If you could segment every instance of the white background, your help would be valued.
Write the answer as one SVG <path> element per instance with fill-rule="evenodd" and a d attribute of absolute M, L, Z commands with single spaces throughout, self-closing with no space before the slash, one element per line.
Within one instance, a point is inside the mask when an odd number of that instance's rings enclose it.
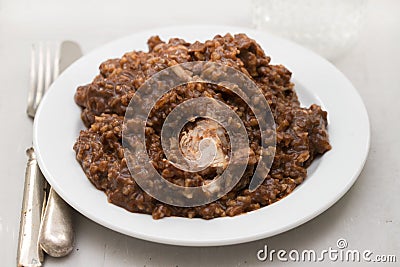
<path fill-rule="evenodd" d="M 366 24 L 356 45 L 343 56 L 333 62 L 352 82 L 361 94 L 370 116 L 372 136 L 370 153 L 364 169 L 354 186 L 337 204 L 315 219 L 293 230 L 267 239 L 235 246 L 203 248 L 189 248 L 157 244 L 121 235 L 96 224 L 78 214 L 74 214 L 76 233 L 76 247 L 70 256 L 60 259 L 47 258 L 45 266 L 268 266 L 272 263 L 257 262 L 256 252 L 267 244 L 270 249 L 314 249 L 318 251 L 336 246 L 336 239 L 344 238 L 349 242 L 349 249 L 369 249 L 378 254 L 395 254 L 400 262 L 400 155 L 400 125 L 400 52 L 400 1 L 372 0 L 368 6 Z M 251 27 L 251 1 L 142 1 L 116 0 L 110 1 L 90 0 L 86 1 L 72 0 L 53 1 L 49 0 L 0 0 L 0 119 L 1 123 L 0 142 L 1 181 L 0 192 L 0 266 L 15 266 L 15 262 L 26 157 L 25 150 L 30 145 L 32 136 L 32 123 L 25 114 L 27 93 L 29 82 L 30 45 L 37 41 L 70 39 L 79 42 L 85 53 L 106 42 L 137 31 L 161 26 L 189 24 L 218 24 Z M 283 266 L 284 263 L 274 262 L 274 266 Z M 326 261 L 323 265 L 334 265 Z M 303 267 L 311 264 L 303 262 Z"/>

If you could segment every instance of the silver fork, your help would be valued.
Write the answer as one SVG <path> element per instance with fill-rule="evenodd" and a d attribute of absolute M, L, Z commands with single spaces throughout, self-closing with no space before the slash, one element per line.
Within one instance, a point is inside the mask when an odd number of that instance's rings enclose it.
<path fill-rule="evenodd" d="M 59 64 L 60 60 L 59 49 L 59 45 L 54 43 L 50 44 L 40 43 L 32 46 L 31 52 L 31 56 L 30 89 L 28 95 L 28 99 L 27 112 L 28 116 L 33 119 L 36 113 L 37 108 L 44 94 L 47 90 L 52 82 L 52 81 L 56 79 L 59 73 Z"/>
<path fill-rule="evenodd" d="M 17 261 L 17 266 L 41 266 L 43 259 L 43 248 L 49 255 L 58 257 L 66 255 L 72 250 L 73 236 L 72 224 L 69 212 L 69 208 L 57 194 L 50 188 L 48 201 L 49 205 L 45 212 L 46 200 L 46 190 L 47 184 L 41 173 L 36 160 L 36 156 L 32 147 L 27 150 L 28 160 L 25 176 L 25 180 L 23 202 L 21 213 L 21 217 Z M 53 43 L 40 43 L 32 46 L 31 55 L 31 71 L 30 75 L 31 83 L 28 95 L 28 100 L 27 113 L 29 117 L 34 118 L 40 101 L 52 82 L 59 75 L 59 62 L 60 64 L 59 44 Z M 49 220 L 58 220 L 55 222 L 49 222 Z M 54 210 L 58 211 L 55 217 Z M 48 214 L 50 208 L 51 214 Z"/>

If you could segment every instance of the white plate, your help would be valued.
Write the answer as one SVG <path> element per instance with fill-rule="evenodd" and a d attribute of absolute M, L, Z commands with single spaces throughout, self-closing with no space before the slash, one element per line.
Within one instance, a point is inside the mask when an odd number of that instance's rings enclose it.
<path fill-rule="evenodd" d="M 135 34 L 103 46 L 80 59 L 67 69 L 53 84 L 38 109 L 34 123 L 34 145 L 40 167 L 48 181 L 60 195 L 64 199 L 74 208 L 84 215 L 100 224 L 119 232 L 142 239 L 168 244 L 192 246 L 207 246 L 235 244 L 260 239 L 281 233 L 308 221 L 321 213 L 331 206 L 347 192 L 358 176 L 363 166 L 369 150 L 370 134 L 368 115 L 361 99 L 356 90 L 343 74 L 327 61 L 315 54 L 293 43 L 265 33 L 243 28 L 204 26 L 188 27 L 162 28 Z M 298 94 L 303 105 L 318 103 L 328 112 L 330 142 L 333 148 L 310 167 L 308 179 L 287 197 L 270 206 L 239 216 L 209 220 L 181 218 L 166 218 L 154 221 L 150 215 L 131 213 L 107 202 L 106 195 L 94 187 L 87 178 L 75 158 L 75 154 L 72 148 L 80 130 L 84 128 L 80 118 L 80 108 L 74 103 L 74 94 L 77 86 L 89 83 L 98 73 L 98 66 L 103 60 L 122 56 L 125 52 L 138 49 L 147 50 L 146 40 L 152 35 L 159 34 L 164 41 L 171 37 L 180 37 L 190 41 L 211 39 L 217 34 L 244 32 L 259 43 L 275 64 L 282 64 L 292 71 Z"/>

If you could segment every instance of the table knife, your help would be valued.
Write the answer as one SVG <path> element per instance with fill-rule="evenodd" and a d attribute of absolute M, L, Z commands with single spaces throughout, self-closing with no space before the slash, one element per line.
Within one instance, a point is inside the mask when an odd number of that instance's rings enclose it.
<path fill-rule="evenodd" d="M 74 243 L 74 234 L 71 215 L 71 208 L 58 195 L 50 186 L 49 195 L 40 227 L 39 238 L 40 247 L 48 254 L 53 257 L 64 257 L 72 251 Z M 81 49 L 77 43 L 69 41 L 65 41 L 61 44 L 60 51 L 60 72 L 64 71 L 69 65 L 82 56 Z"/>

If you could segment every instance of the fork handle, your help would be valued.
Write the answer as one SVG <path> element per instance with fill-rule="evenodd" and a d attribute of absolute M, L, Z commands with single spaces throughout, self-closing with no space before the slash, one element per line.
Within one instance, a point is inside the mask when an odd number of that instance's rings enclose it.
<path fill-rule="evenodd" d="M 61 257 L 65 256 L 71 252 L 73 248 L 74 238 L 74 233 L 72 225 L 71 209 L 58 195 L 51 187 L 40 229 L 39 242 L 42 249 L 48 254 L 53 257 Z"/>
<path fill-rule="evenodd" d="M 26 152 L 28 156 L 28 160 L 25 174 L 24 191 L 20 223 L 19 242 L 17 254 L 17 267 L 35 267 L 42 266 L 43 256 L 43 252 L 39 245 L 39 231 L 41 218 L 45 199 L 45 181 L 39 169 L 33 148 L 29 148 Z"/>

